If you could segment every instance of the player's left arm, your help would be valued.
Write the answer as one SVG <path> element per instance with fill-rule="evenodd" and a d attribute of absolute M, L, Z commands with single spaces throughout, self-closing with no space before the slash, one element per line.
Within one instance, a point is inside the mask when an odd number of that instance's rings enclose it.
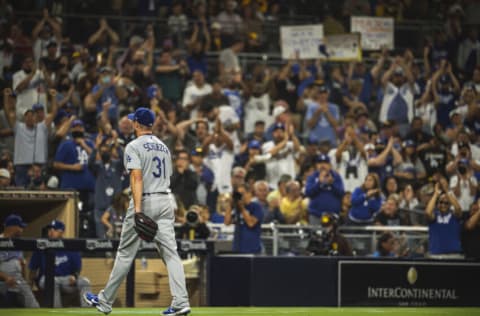
<path fill-rule="evenodd" d="M 139 213 L 142 212 L 142 205 L 141 205 L 143 190 L 143 181 L 142 170 L 140 169 L 131 169 L 130 172 L 130 179 L 132 194 L 134 205 L 134 209 L 135 213 Z"/>

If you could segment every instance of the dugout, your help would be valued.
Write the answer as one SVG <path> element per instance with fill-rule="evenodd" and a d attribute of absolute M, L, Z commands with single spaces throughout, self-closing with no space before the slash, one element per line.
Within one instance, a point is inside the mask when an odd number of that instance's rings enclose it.
<path fill-rule="evenodd" d="M 78 194 L 73 191 L 19 191 L 13 190 L 3 191 L 0 191 L 0 223 L 3 223 L 4 219 L 10 214 L 15 213 L 21 216 L 28 225 L 24 230 L 23 237 L 27 237 L 36 238 L 41 237 L 42 228 L 49 224 L 52 220 L 57 219 L 65 223 L 65 238 L 74 238 L 78 236 Z"/>

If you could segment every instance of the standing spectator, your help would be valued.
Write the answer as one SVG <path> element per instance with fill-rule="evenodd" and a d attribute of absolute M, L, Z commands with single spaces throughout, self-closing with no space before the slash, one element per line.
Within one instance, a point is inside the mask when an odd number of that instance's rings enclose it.
<path fill-rule="evenodd" d="M 199 23 L 202 25 L 194 24 L 193 26 L 193 30 L 192 34 L 188 43 L 188 49 L 189 55 L 187 58 L 187 62 L 189 69 L 190 73 L 192 73 L 196 70 L 200 70 L 202 73 L 207 74 L 208 63 L 206 53 L 208 52 L 210 45 L 210 35 L 208 31 L 206 23 Z M 200 26 L 202 29 L 202 33 L 199 35 L 199 31 Z"/>
<path fill-rule="evenodd" d="M 171 177 L 171 187 L 172 191 L 180 200 L 187 209 L 192 205 L 198 203 L 196 194 L 196 190 L 199 182 L 198 176 L 195 171 L 194 171 L 189 168 L 189 164 L 190 158 L 188 152 L 185 150 L 181 150 L 176 152 L 175 159 L 175 167 L 173 173 Z"/>
<path fill-rule="evenodd" d="M 234 223 L 235 227 L 233 245 L 233 252 L 258 254 L 262 251 L 261 238 L 261 225 L 263 221 L 263 214 L 261 205 L 253 200 L 253 195 L 246 184 L 241 184 L 234 193 L 232 207 L 226 209 L 224 224 L 229 225 Z"/>
<path fill-rule="evenodd" d="M 83 296 L 90 290 L 90 281 L 84 277 L 80 276 L 82 265 L 80 252 L 68 251 L 59 250 L 55 252 L 54 290 L 54 308 L 62 308 L 62 302 L 61 293 L 78 293 L 80 298 L 80 303 L 82 307 L 88 307 L 87 303 L 83 300 Z M 31 272 L 32 280 L 34 280 L 40 289 L 45 290 L 45 284 L 46 256 L 44 251 L 35 251 L 32 256 L 29 263 L 29 268 Z M 47 226 L 48 230 L 48 238 L 53 239 L 62 239 L 65 228 L 65 224 L 58 220 L 54 220 Z"/>
<path fill-rule="evenodd" d="M 52 112 L 45 117 L 42 104 L 34 104 L 31 109 L 26 109 L 23 115 L 23 123 L 15 119 L 15 113 L 9 113 L 7 109 L 7 115 L 10 121 L 10 125 L 14 127 L 15 143 L 14 148 L 15 182 L 17 186 L 25 187 L 29 184 L 28 171 L 32 164 L 38 164 L 43 167 L 47 164 L 48 150 L 48 135 L 51 124 L 57 112 L 57 106 L 56 95 L 57 91 L 52 89 L 50 93 L 52 101 Z"/>
<path fill-rule="evenodd" d="M 225 1 L 225 7 L 223 11 L 217 16 L 216 20 L 221 26 L 222 34 L 231 39 L 235 34 L 240 34 L 243 30 L 243 22 L 241 17 L 237 14 L 234 11 L 236 7 L 236 1 L 230 0 Z"/>
<path fill-rule="evenodd" d="M 394 121 L 399 127 L 400 135 L 405 136 L 408 131 L 410 122 L 413 118 L 414 96 L 414 92 L 413 88 L 414 80 L 413 76 L 410 70 L 410 65 L 406 64 L 405 60 L 401 57 L 397 57 L 383 76 L 381 82 L 383 86 L 383 100 L 381 106 L 379 118 L 379 122 Z"/>
<path fill-rule="evenodd" d="M 411 140 L 405 140 L 402 145 L 402 152 L 401 150 L 402 159 L 401 163 L 396 166 L 394 174 L 399 181 L 401 188 L 408 184 L 412 185 L 416 188 L 420 186 L 426 177 L 426 173 L 423 164 L 417 154 L 417 147 L 415 142 Z"/>
<path fill-rule="evenodd" d="M 379 176 L 373 173 L 369 173 L 365 178 L 364 184 L 354 190 L 351 197 L 351 208 L 349 212 L 348 217 L 350 223 L 364 225 L 373 223 L 375 217 L 380 209 L 382 203 L 382 199 Z"/>
<path fill-rule="evenodd" d="M 24 257 L 22 251 L 14 250 L 9 251 L 0 251 L 0 294 L 5 295 L 8 302 L 15 307 L 20 306 L 30 308 L 38 308 L 40 307 L 33 293 L 31 288 L 23 276 L 25 265 Z M 20 238 L 26 225 L 26 224 L 20 216 L 15 214 L 12 214 L 7 216 L 3 224 L 4 228 L 3 232 L 0 236 L 0 238 Z"/>
<path fill-rule="evenodd" d="M 35 64 L 39 65 L 38 64 L 40 59 L 47 55 L 47 47 L 48 43 L 54 41 L 58 44 L 62 43 L 62 28 L 59 22 L 49 15 L 48 9 L 43 9 L 43 16 L 41 20 L 36 24 L 32 32 L 33 47 L 33 51 L 35 60 Z M 61 46 L 59 44 L 56 49 L 55 57 L 60 57 L 61 50 Z"/>
<path fill-rule="evenodd" d="M 116 140 L 112 143 L 108 143 L 108 138 L 104 138 L 104 134 L 100 132 L 96 138 L 95 146 L 90 153 L 88 161 L 88 166 L 95 179 L 94 208 L 94 214 L 96 233 L 97 238 L 103 238 L 105 235 L 105 230 L 101 220 L 104 212 L 112 203 L 114 194 L 121 191 L 122 187 L 123 163 L 123 152 L 117 147 Z"/>
<path fill-rule="evenodd" d="M 455 109 L 455 105 L 459 95 L 460 90 L 460 86 L 458 81 L 453 73 L 451 64 L 446 61 L 442 61 L 440 68 L 432 77 L 432 92 L 434 97 L 434 101 L 436 105 L 437 121 L 444 128 L 450 125 L 450 112 Z"/>
<path fill-rule="evenodd" d="M 425 217 L 419 218 L 419 212 L 423 211 L 423 208 L 421 208 L 419 201 L 416 196 L 412 185 L 406 185 L 403 190 L 400 202 L 399 204 L 399 208 L 407 213 L 409 217 L 409 221 L 413 226 L 423 224 L 423 219 Z"/>
<path fill-rule="evenodd" d="M 262 144 L 258 141 L 254 139 L 248 142 L 247 149 L 247 153 L 246 157 L 245 162 L 243 166 L 247 172 L 246 179 L 253 179 L 256 181 L 265 179 L 266 175 L 266 167 L 265 163 L 262 158 L 261 154 L 260 156 Z"/>
<path fill-rule="evenodd" d="M 446 256 L 458 258 L 464 256 L 460 256 L 461 250 L 460 232 L 461 228 L 460 220 L 462 215 L 461 208 L 456 199 L 452 193 L 444 190 L 443 186 L 438 183 L 435 186 L 435 191 L 426 208 L 426 215 L 429 222 L 429 253 L 431 257 L 442 257 Z"/>
<path fill-rule="evenodd" d="M 206 137 L 203 144 L 203 149 L 207 154 L 205 161 L 206 166 L 212 170 L 214 174 L 214 188 L 219 194 L 232 192 L 231 181 L 231 170 L 234 161 L 233 144 L 232 140 L 227 134 L 222 125 L 219 118 L 217 118 L 214 129 L 214 133 Z"/>
<path fill-rule="evenodd" d="M 370 154 L 367 161 L 369 168 L 369 172 L 374 172 L 378 174 L 382 183 L 388 176 L 392 176 L 394 172 L 394 168 L 401 162 L 401 156 L 398 152 L 394 147 L 394 140 L 392 136 L 388 142 L 386 146 L 383 140 L 379 138 L 377 140 L 374 148 L 375 152 Z"/>
<path fill-rule="evenodd" d="M 377 245 L 377 249 L 373 254 L 372 256 L 377 258 L 382 257 L 396 257 L 396 255 L 394 251 L 395 245 L 395 238 L 393 234 L 389 232 L 385 232 L 378 238 Z"/>
<path fill-rule="evenodd" d="M 11 185 L 11 176 L 9 171 L 8 170 L 4 168 L 0 168 L 0 190 L 3 190 L 7 188 Z"/>
<path fill-rule="evenodd" d="M 110 105 L 108 109 L 108 119 L 110 120 L 110 124 L 116 128 L 119 117 L 118 119 L 118 109 L 119 103 L 118 94 L 114 77 L 114 72 L 112 68 L 106 67 L 102 67 L 100 70 L 100 76 L 96 85 L 92 89 L 92 99 L 96 106 L 97 113 L 101 113 L 105 104 L 107 103 Z"/>
<path fill-rule="evenodd" d="M 176 46 L 182 48 L 184 43 L 184 38 L 185 34 L 188 29 L 188 21 L 186 16 L 183 12 L 182 2 L 177 1 L 172 4 L 172 15 L 170 15 L 167 22 L 169 29 L 170 33 L 173 37 L 175 39 L 174 42 Z"/>
<path fill-rule="evenodd" d="M 196 70 L 192 75 L 192 84 L 186 87 L 183 96 L 182 106 L 184 111 L 191 114 L 188 116 L 193 119 L 197 118 L 197 109 L 201 102 L 203 97 L 211 93 L 212 91 L 212 86 L 205 82 L 205 78 L 203 73 L 199 70 Z"/>
<path fill-rule="evenodd" d="M 477 29 L 473 26 L 467 31 L 467 35 L 463 41 L 459 45 L 457 55 L 457 68 L 463 71 L 471 72 L 480 61 L 478 54 L 480 53 L 480 42 L 478 37 L 478 33 Z"/>
<path fill-rule="evenodd" d="M 346 190 L 351 192 L 361 185 L 368 172 L 368 167 L 364 147 L 360 140 L 356 137 L 355 130 L 349 126 L 346 131 L 346 135 L 344 140 L 335 151 L 335 156 L 334 169 L 338 171 L 342 178 Z"/>
<path fill-rule="evenodd" d="M 228 38 L 226 40 L 226 36 L 222 35 L 222 30 L 221 32 L 222 27 L 220 23 L 214 21 L 211 25 L 211 40 L 210 44 L 209 51 L 216 52 L 221 51 L 227 47 Z"/>
<path fill-rule="evenodd" d="M 38 103 L 42 104 L 46 104 L 46 88 L 48 77 L 44 68 L 38 69 L 35 65 L 31 56 L 27 56 L 23 58 L 22 65 L 22 69 L 13 74 L 13 80 L 12 89 L 16 96 L 16 111 L 17 119 L 22 119 L 25 111 L 30 108 L 34 104 Z"/>
<path fill-rule="evenodd" d="M 262 149 L 263 154 L 268 154 L 271 158 L 266 163 L 266 170 L 267 180 L 272 188 L 276 188 L 278 181 L 282 175 L 286 174 L 294 178 L 295 176 L 295 153 L 300 152 L 300 143 L 294 132 L 293 125 L 288 125 L 288 129 L 285 131 L 285 125 L 281 123 L 277 123 L 274 127 L 273 132 L 273 140 L 267 142 L 263 144 Z"/>
<path fill-rule="evenodd" d="M 324 140 L 328 140 L 332 146 L 336 147 L 337 143 L 337 138 L 336 131 L 340 118 L 340 114 L 338 106 L 332 103 L 328 102 L 329 93 L 326 86 L 323 85 L 317 88 L 318 89 L 314 95 L 314 103 L 309 104 L 307 108 L 307 112 L 305 117 L 306 123 L 309 129 L 309 140 L 319 142 Z"/>
<path fill-rule="evenodd" d="M 244 47 L 244 43 L 243 38 L 237 36 L 233 41 L 229 48 L 222 50 L 219 56 L 218 72 L 221 77 L 228 75 L 232 75 L 236 73 L 241 73 L 241 69 L 238 54 L 243 51 Z"/>
<path fill-rule="evenodd" d="M 211 211 L 215 210 L 215 203 L 213 194 L 212 189 L 214 182 L 214 175 L 211 169 L 206 166 L 203 161 L 204 157 L 203 147 L 197 147 L 193 149 L 190 155 L 190 169 L 196 173 L 199 180 L 199 183 L 196 189 L 196 199 L 200 205 L 207 205 Z"/>
<path fill-rule="evenodd" d="M 343 182 L 340 175 L 331 168 L 330 160 L 328 156 L 323 154 L 317 156 L 316 165 L 316 171 L 311 175 L 307 179 L 305 191 L 306 196 L 310 198 L 310 201 L 308 206 L 309 218 L 309 223 L 312 225 L 320 225 L 322 214 L 327 213 L 339 214 L 341 210 L 342 200 L 344 193 L 344 189 Z"/>
<path fill-rule="evenodd" d="M 117 192 L 112 199 L 112 203 L 103 213 L 101 217 L 101 224 L 104 225 L 105 236 L 105 237 L 109 238 L 114 239 L 120 238 L 123 221 L 126 215 L 130 201 L 129 196 L 123 192 Z M 104 236 L 100 236 L 97 232 L 97 238 L 103 238 Z"/>
<path fill-rule="evenodd" d="M 456 173 L 450 178 L 450 183 L 449 187 L 454 193 L 457 200 L 460 205 L 461 209 L 465 215 L 470 211 L 471 206 L 474 202 L 477 195 L 477 191 L 478 185 L 474 172 L 468 159 L 463 158 L 458 160 Z"/>
<path fill-rule="evenodd" d="M 159 61 L 155 68 L 155 80 L 161 87 L 163 92 L 164 98 L 175 104 L 181 100 L 182 96 L 182 91 L 183 77 L 188 74 L 188 67 L 187 63 L 183 60 L 178 62 L 172 58 L 172 53 L 168 50 L 163 50 L 160 55 Z"/>
<path fill-rule="evenodd" d="M 480 243 L 478 242 L 480 239 L 480 199 L 477 199 L 477 201 L 471 205 L 468 219 L 465 222 L 462 232 L 462 248 L 464 251 L 466 259 L 480 259 Z"/>
<path fill-rule="evenodd" d="M 88 44 L 89 50 L 91 55 L 97 56 L 97 54 L 102 53 L 108 55 L 113 46 L 117 45 L 119 42 L 119 37 L 117 33 L 109 26 L 107 21 L 105 18 L 101 18 L 99 22 L 99 27 L 97 31 L 91 35 L 88 39 Z"/>
<path fill-rule="evenodd" d="M 60 189 L 74 189 L 79 191 L 79 198 L 82 203 L 81 213 L 87 222 L 82 224 L 88 231 L 81 234 L 93 234 L 92 217 L 90 213 L 93 209 L 93 194 L 95 186 L 95 178 L 88 168 L 88 163 L 89 155 L 93 152 L 94 145 L 91 141 L 85 138 L 85 129 L 82 120 L 74 120 L 71 124 L 71 138 L 62 142 L 58 148 L 54 159 L 53 166 L 60 174 Z"/>
<path fill-rule="evenodd" d="M 15 111 L 15 100 L 13 96 L 12 90 L 9 88 L 5 88 L 3 91 L 3 108 L 0 112 L 0 152 L 3 152 L 3 150 L 7 150 L 10 152 L 14 152 L 14 125 L 9 124 L 14 120 L 8 118 L 9 115 L 14 115 Z"/>
<path fill-rule="evenodd" d="M 257 83 L 253 88 L 252 94 L 246 103 L 245 106 L 244 133 L 247 135 L 254 132 L 256 122 L 262 121 L 269 125 L 271 120 L 270 111 L 270 104 L 271 102 L 269 94 L 263 88 L 263 84 Z"/>

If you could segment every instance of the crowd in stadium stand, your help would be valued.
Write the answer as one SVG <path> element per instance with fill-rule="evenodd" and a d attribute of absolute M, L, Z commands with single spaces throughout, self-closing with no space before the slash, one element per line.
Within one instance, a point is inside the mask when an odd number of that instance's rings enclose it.
<path fill-rule="evenodd" d="M 0 1 L 1 25 L 0 78 L 3 89 L 3 108 L 0 112 L 0 189 L 11 188 L 37 190 L 72 189 L 79 192 L 82 219 L 90 223 L 82 231 L 83 236 L 118 237 L 122 219 L 128 207 L 128 176 L 123 167 L 123 149 L 134 137 L 132 125 L 126 115 L 140 106 L 148 107 L 157 114 L 153 131 L 169 148 L 175 160 L 171 186 L 176 199 L 178 222 L 185 223 L 185 210 L 196 209 L 202 222 L 232 223 L 232 208 L 237 208 L 241 229 L 251 234 L 236 245 L 238 251 L 258 253 L 262 247 L 249 239 L 260 233 L 259 224 L 266 223 L 321 225 L 325 213 L 334 214 L 337 225 L 429 225 L 429 253 L 479 257 L 480 218 L 478 180 L 480 176 L 480 43 L 477 29 L 467 23 L 479 21 L 480 7 L 475 1 L 432 1 L 440 6 L 435 12 L 430 1 L 338 1 L 340 8 L 322 10 L 325 34 L 348 32 L 347 18 L 351 15 L 392 16 L 398 21 L 414 17 L 441 19 L 445 24 L 422 49 L 383 50 L 372 55 L 373 61 L 334 63 L 316 60 L 299 60 L 294 56 L 277 67 L 264 62 L 240 63 L 241 52 L 268 52 L 272 40 L 264 34 L 265 23 L 281 23 L 280 16 L 291 11 L 290 1 L 196 1 L 139 1 L 134 9 L 122 1 L 101 2 L 73 1 L 78 14 L 137 15 L 163 18 L 162 35 L 155 22 L 147 21 L 120 31 L 117 20 L 97 19 L 95 24 L 62 19 L 62 2 L 54 0 L 49 8 L 39 8 L 32 27 L 16 14 L 14 6 L 21 12 L 23 1 Z M 313 14 L 323 1 L 297 1 L 296 14 Z M 378 255 L 403 255 L 390 248 L 392 234 L 385 234 L 379 241 Z M 218 51 L 216 62 L 210 64 L 206 55 Z M 127 34 L 127 42 L 121 42 L 120 32 Z"/>

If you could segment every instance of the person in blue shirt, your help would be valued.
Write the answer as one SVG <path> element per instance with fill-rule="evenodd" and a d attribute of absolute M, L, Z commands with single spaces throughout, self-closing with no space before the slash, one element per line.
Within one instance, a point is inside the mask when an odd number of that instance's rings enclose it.
<path fill-rule="evenodd" d="M 378 258 L 383 257 L 396 257 L 396 255 L 394 251 L 396 242 L 394 235 L 390 232 L 385 232 L 378 238 L 377 245 L 377 249 L 372 255 L 372 257 Z"/>
<path fill-rule="evenodd" d="M 324 140 L 328 140 L 332 146 L 337 146 L 337 136 L 336 131 L 340 117 L 340 112 L 339 107 L 335 104 L 328 102 L 329 90 L 323 85 L 316 88 L 314 95 L 314 102 L 308 104 L 305 119 L 306 125 L 308 126 L 309 132 L 308 136 L 309 140 L 319 142 Z"/>
<path fill-rule="evenodd" d="M 81 214 L 87 217 L 91 222 L 86 231 L 82 231 L 81 234 L 93 235 L 94 226 L 91 218 L 89 219 L 88 216 L 93 209 L 95 178 L 88 167 L 88 162 L 89 156 L 93 152 L 94 144 L 85 137 L 85 132 L 84 123 L 80 120 L 74 120 L 71 124 L 71 137 L 60 144 L 55 155 L 53 166 L 59 173 L 60 179 L 60 189 L 73 189 L 79 191 L 79 198 L 82 202 Z"/>
<path fill-rule="evenodd" d="M 435 186 L 435 191 L 426 208 L 426 216 L 429 223 L 429 254 L 433 257 L 440 255 L 454 255 L 459 256 L 462 251 L 461 244 L 461 224 L 460 220 L 462 216 L 462 211 L 460 206 L 453 193 L 448 192 L 448 184 L 439 182 Z"/>
<path fill-rule="evenodd" d="M 54 308 L 62 307 L 61 293 L 67 293 L 69 294 L 77 292 L 79 295 L 82 307 L 88 307 L 87 303 L 82 299 L 83 295 L 90 290 L 90 284 L 89 280 L 79 275 L 81 271 L 82 266 L 80 253 L 78 252 L 60 250 L 55 252 L 55 269 L 54 273 L 55 277 L 54 284 L 55 284 L 54 293 Z M 32 256 L 29 263 L 29 268 L 31 271 L 31 279 L 36 282 L 39 288 L 45 290 L 45 277 L 46 261 L 45 252 L 41 251 L 35 251 Z M 49 239 L 62 239 L 65 229 L 65 224 L 58 220 L 54 220 L 47 226 Z"/>
<path fill-rule="evenodd" d="M 451 124 L 449 114 L 450 112 L 455 109 L 458 99 L 460 91 L 460 85 L 452 70 L 451 63 L 442 60 L 440 68 L 432 77 L 432 90 L 436 106 L 437 120 L 444 129 Z"/>
<path fill-rule="evenodd" d="M 227 225 L 234 223 L 235 227 L 233 245 L 233 252 L 246 253 L 257 254 L 262 251 L 261 234 L 261 226 L 263 219 L 263 213 L 262 208 L 258 202 L 253 201 L 253 195 L 246 184 L 243 183 L 238 185 L 237 189 L 232 196 L 232 207 L 226 208 L 224 224 Z"/>
<path fill-rule="evenodd" d="M 39 308 L 39 305 L 28 282 L 23 278 L 24 266 L 24 256 L 22 251 L 11 249 L 0 251 L 0 306 L 5 307 L 16 307 Z M 0 234 L 0 238 L 21 238 L 24 229 L 27 225 L 19 215 L 15 214 L 9 214 L 6 218 L 3 224 L 3 233 Z"/>
<path fill-rule="evenodd" d="M 306 196 L 310 198 L 310 201 L 308 206 L 309 220 L 310 225 L 320 225 L 323 213 L 333 213 L 338 215 L 341 210 L 342 199 L 344 194 L 344 185 L 341 177 L 337 172 L 333 170 L 328 156 L 324 154 L 320 154 L 316 159 L 316 171 L 307 178 L 306 188 L 305 190 Z"/>
<path fill-rule="evenodd" d="M 101 113 L 103 109 L 103 105 L 105 102 L 109 102 L 110 106 L 108 110 L 108 118 L 113 127 L 116 128 L 118 120 L 118 105 L 119 101 L 117 96 L 116 87 L 114 80 L 114 74 L 113 70 L 109 67 L 102 67 L 100 70 L 100 74 L 98 82 L 92 89 L 92 100 L 96 103 L 97 113 Z"/>
<path fill-rule="evenodd" d="M 374 173 L 370 173 L 365 178 L 364 184 L 354 190 L 351 197 L 351 208 L 349 212 L 348 217 L 350 224 L 354 224 L 365 225 L 373 223 L 376 214 L 380 209 L 382 202 L 382 192 L 380 186 L 380 181 L 378 175 Z"/>

